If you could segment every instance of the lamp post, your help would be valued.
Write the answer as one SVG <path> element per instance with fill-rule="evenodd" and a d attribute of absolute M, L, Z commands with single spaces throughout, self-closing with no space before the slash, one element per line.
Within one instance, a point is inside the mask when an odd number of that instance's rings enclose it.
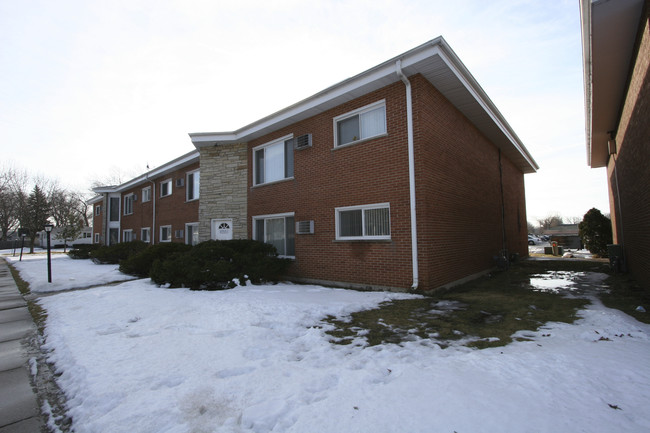
<path fill-rule="evenodd" d="M 48 224 L 44 226 L 44 230 L 46 231 L 47 235 L 47 255 L 48 275 L 48 283 L 52 283 L 51 268 L 51 232 L 54 226 L 52 224 Z"/>

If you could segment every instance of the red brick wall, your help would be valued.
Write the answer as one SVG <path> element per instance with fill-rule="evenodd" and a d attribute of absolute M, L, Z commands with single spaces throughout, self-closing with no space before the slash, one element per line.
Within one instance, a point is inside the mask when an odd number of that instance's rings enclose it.
<path fill-rule="evenodd" d="M 498 149 L 490 142 L 422 76 L 418 75 L 410 78 L 413 87 L 416 164 L 416 186 L 421 284 L 422 288 L 434 288 L 490 268 L 494 265 L 493 257 L 502 249 L 502 220 Z M 506 219 L 506 236 L 508 249 L 523 256 L 527 255 L 525 201 L 523 175 L 507 158 L 502 157 L 503 177 Z"/>
<path fill-rule="evenodd" d="M 258 215 L 295 212 L 295 221 L 314 220 L 315 235 L 296 235 L 296 259 L 291 271 L 294 276 L 366 285 L 408 288 L 412 282 L 405 86 L 399 82 L 249 143 L 248 166 L 252 168 L 252 148 L 292 133 L 296 136 L 311 132 L 313 147 L 295 152 L 294 179 L 268 185 L 252 187 L 252 169 L 249 175 L 248 228 L 252 234 L 251 218 Z M 432 289 L 492 267 L 492 258 L 501 248 L 501 203 L 499 185 L 499 152 L 431 85 L 419 75 L 410 78 L 413 82 L 419 249 L 421 290 Z M 390 202 L 391 241 L 335 241 L 335 207 Z M 387 135 L 333 150 L 333 117 L 381 100 L 386 99 Z M 508 249 L 527 255 L 525 206 L 523 173 L 503 157 L 503 167 L 506 202 Z"/>
<path fill-rule="evenodd" d="M 172 225 L 172 242 L 185 242 L 184 238 L 176 238 L 174 234 L 178 230 L 183 230 L 185 235 L 185 223 L 195 223 L 199 221 L 198 212 L 199 200 L 186 201 L 186 174 L 199 168 L 199 163 L 197 162 L 181 168 L 171 173 L 151 179 L 155 184 L 156 218 L 156 227 L 152 227 L 153 197 L 153 188 L 152 192 L 152 201 L 142 202 L 142 189 L 148 186 L 152 186 L 150 182 L 142 183 L 121 193 L 122 207 L 120 240 L 121 242 L 124 230 L 132 229 L 136 239 L 141 240 L 140 228 L 151 227 L 151 236 L 155 239 L 155 243 L 159 243 L 159 226 Z M 133 207 L 133 215 L 123 215 L 124 196 L 131 193 L 136 194 L 138 198 Z M 160 183 L 168 179 L 172 179 L 172 195 L 160 197 L 161 188 Z M 184 179 L 183 187 L 177 187 L 175 181 L 180 178 Z"/>
<path fill-rule="evenodd" d="M 93 238 L 92 242 L 95 243 L 95 234 L 100 234 L 100 243 L 104 243 L 103 235 L 104 236 L 103 220 L 106 210 L 104 202 L 93 203 L 93 215 L 92 219 L 93 229 Z M 99 207 L 101 208 L 98 215 L 97 212 L 97 208 Z"/>
<path fill-rule="evenodd" d="M 644 19 L 640 32 L 636 49 L 637 56 L 632 66 L 632 73 L 616 137 L 619 149 L 617 155 L 609 160 L 608 175 L 610 185 L 611 213 L 616 216 L 615 221 L 617 232 L 616 242 L 624 244 L 628 268 L 635 278 L 647 288 L 650 288 L 650 122 L 650 39 L 649 12 L 650 8 L 646 4 Z M 616 206 L 617 198 L 616 176 L 614 172 L 614 163 L 618 176 L 621 212 Z"/>

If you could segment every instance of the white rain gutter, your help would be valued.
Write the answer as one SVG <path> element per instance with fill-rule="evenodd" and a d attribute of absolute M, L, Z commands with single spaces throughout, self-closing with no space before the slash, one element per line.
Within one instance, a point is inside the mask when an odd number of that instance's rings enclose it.
<path fill-rule="evenodd" d="M 406 86 L 407 129 L 408 149 L 409 175 L 410 209 L 411 221 L 412 255 L 412 262 L 413 282 L 411 289 L 415 290 L 418 289 L 419 283 L 418 248 L 417 239 L 417 225 L 416 208 L 414 155 L 413 126 L 412 99 L 411 83 L 401 70 L 401 60 L 397 60 L 396 65 L 396 73 Z"/>

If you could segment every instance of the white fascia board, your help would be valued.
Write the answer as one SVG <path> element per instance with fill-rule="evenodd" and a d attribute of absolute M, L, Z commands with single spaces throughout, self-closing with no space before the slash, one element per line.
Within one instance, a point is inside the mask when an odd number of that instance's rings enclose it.
<path fill-rule="evenodd" d="M 148 181 L 152 178 L 155 178 L 183 166 L 199 160 L 199 154 L 198 150 L 193 150 L 193 151 L 167 163 L 136 178 L 130 180 L 118 186 L 102 187 L 95 188 L 92 190 L 96 193 L 119 193 L 141 183 Z"/>
<path fill-rule="evenodd" d="M 584 101 L 585 105 L 585 135 L 586 141 L 587 163 L 591 167 L 592 123 L 592 47 L 591 43 L 592 39 L 591 10 L 591 0 L 581 0 L 580 8 L 581 18 L 581 34 L 583 58 Z"/>

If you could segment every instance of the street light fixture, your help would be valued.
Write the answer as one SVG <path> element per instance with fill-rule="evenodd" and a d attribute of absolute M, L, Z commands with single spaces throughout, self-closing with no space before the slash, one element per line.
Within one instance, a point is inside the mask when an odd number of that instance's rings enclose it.
<path fill-rule="evenodd" d="M 48 224 L 44 226 L 44 230 L 46 231 L 47 235 L 47 254 L 48 274 L 48 283 L 52 283 L 51 268 L 51 233 L 54 227 L 52 224 Z"/>

